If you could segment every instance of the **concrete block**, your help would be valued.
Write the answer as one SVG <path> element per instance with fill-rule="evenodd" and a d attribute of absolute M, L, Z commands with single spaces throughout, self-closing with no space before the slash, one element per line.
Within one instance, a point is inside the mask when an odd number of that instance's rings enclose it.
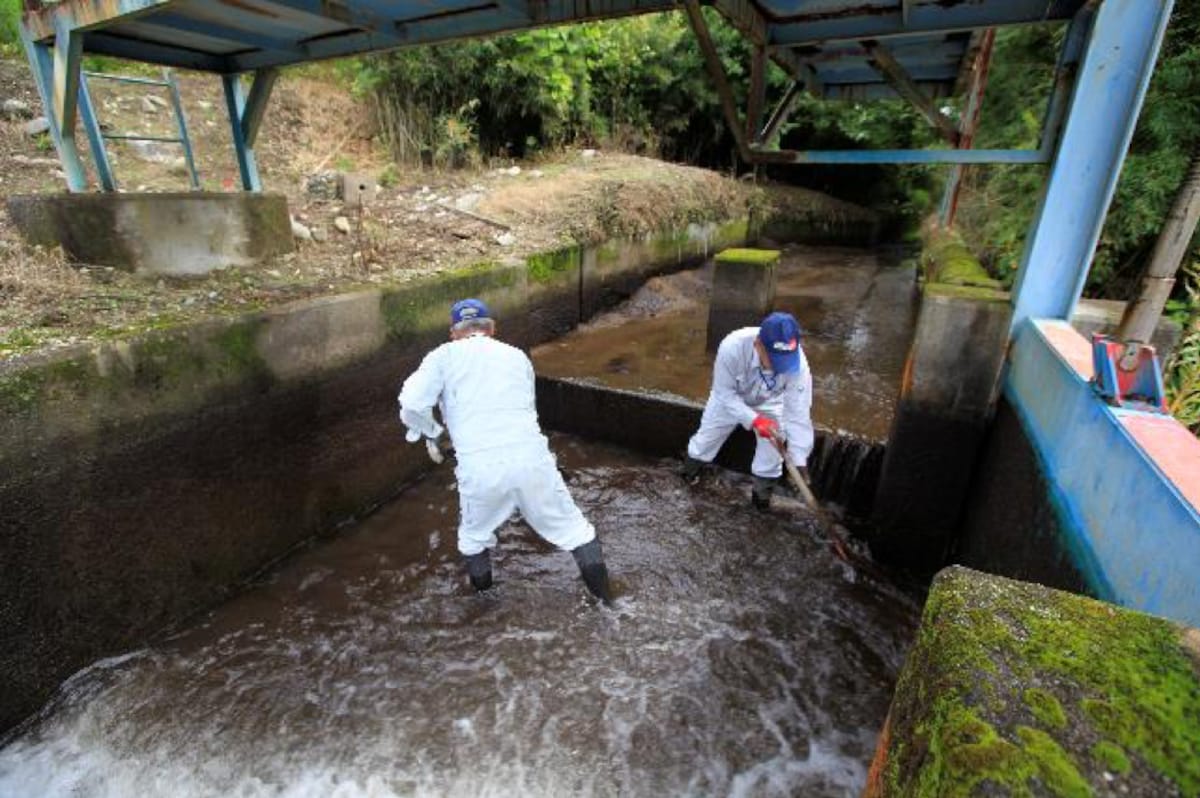
<path fill-rule="evenodd" d="M 929 573 L 942 565 L 959 526 L 977 458 L 998 398 L 1000 375 L 1008 340 L 1011 311 L 1006 294 L 986 289 L 933 285 L 926 288 L 906 367 L 874 508 L 879 533 L 872 547 L 881 558 Z"/>
<path fill-rule="evenodd" d="M 537 406 L 539 418 L 544 427 L 614 444 L 654 456 L 677 457 L 685 450 L 687 441 L 699 426 L 703 405 L 671 396 L 621 390 L 563 379 L 537 377 Z M 844 509 L 849 517 L 864 518 L 869 516 L 884 453 L 882 445 L 843 431 L 818 428 L 809 462 L 813 490 L 822 500 L 834 502 Z M 720 452 L 716 462 L 722 467 L 748 474 L 755 449 L 755 435 L 739 428 L 734 431 Z"/>
<path fill-rule="evenodd" d="M 712 295 L 710 301 L 706 342 L 707 351 L 715 351 L 726 335 L 739 328 L 757 325 L 772 309 L 776 292 L 776 270 L 780 257 L 779 251 L 751 249 L 729 249 L 718 254 L 715 259 Z"/>
<path fill-rule="evenodd" d="M 7 204 L 10 217 L 29 243 L 52 247 L 61 245 L 69 258 L 81 264 L 110 266 L 135 273 L 193 276 L 232 266 L 250 266 L 273 256 L 293 251 L 294 245 L 286 198 L 275 194 L 190 192 L 153 194 L 67 194 L 11 196 Z"/>
<path fill-rule="evenodd" d="M 915 643 L 902 670 L 868 778 L 864 798 L 898 798 L 917 795 L 1144 796 L 1195 795 L 1200 791 L 1200 726 L 1200 631 L 1068 593 L 956 567 L 941 572 L 932 586 Z"/>
<path fill-rule="evenodd" d="M 362 173 L 342 173 L 339 177 L 339 196 L 347 207 L 358 207 L 369 204 L 377 198 L 379 190 L 377 183 L 373 177 Z"/>

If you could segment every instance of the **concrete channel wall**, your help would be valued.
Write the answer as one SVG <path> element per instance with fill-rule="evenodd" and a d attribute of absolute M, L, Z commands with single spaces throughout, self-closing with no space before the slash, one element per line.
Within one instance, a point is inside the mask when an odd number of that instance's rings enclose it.
<path fill-rule="evenodd" d="M 660 457 L 680 457 L 685 449 L 688 440 L 699 426 L 703 405 L 676 397 L 621 390 L 574 380 L 539 377 L 537 391 L 539 417 L 545 427 L 619 445 L 625 448 Z M 851 517 L 861 520 L 870 516 L 885 448 L 882 444 L 845 432 L 818 428 L 809 466 L 814 491 L 821 500 L 837 503 Z M 755 448 L 754 434 L 738 428 L 721 451 L 717 461 L 722 467 L 748 473 Z"/>
<path fill-rule="evenodd" d="M 464 296 L 480 296 L 494 306 L 503 339 L 525 348 L 552 339 L 634 290 L 649 277 L 698 263 L 720 248 L 745 245 L 750 232 L 747 220 L 692 225 L 649 237 L 536 255 L 512 267 L 491 264 L 394 288 L 328 297 L 240 317 L 224 318 L 0 365 L 0 709 L 0 731 L 36 710 L 69 674 L 99 658 L 124 651 L 217 602 L 299 544 L 337 529 L 392 495 L 428 466 L 422 450 L 404 444 L 394 408 L 399 383 L 429 349 L 446 339 L 448 304 Z M 841 224 L 842 243 L 861 243 L 877 225 L 846 217 Z"/>

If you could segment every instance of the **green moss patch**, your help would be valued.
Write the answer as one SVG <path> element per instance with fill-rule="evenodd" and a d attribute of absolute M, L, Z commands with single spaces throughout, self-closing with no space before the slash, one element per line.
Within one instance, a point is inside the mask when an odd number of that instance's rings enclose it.
<path fill-rule="evenodd" d="M 1167 621 L 1075 595 L 954 567 L 941 572 L 931 591 L 916 643 L 901 676 L 891 710 L 891 741 L 884 773 L 885 795 L 970 795 L 987 783 L 1010 795 L 1086 796 L 1116 775 L 1131 794 L 1200 796 L 1200 677 L 1182 643 L 1184 629 Z"/>
<path fill-rule="evenodd" d="M 955 285 L 940 283 L 931 283 L 926 285 L 925 290 L 926 295 L 971 300 L 981 302 L 1006 303 L 1010 301 L 1010 293 L 994 288 L 979 286 Z"/>
<path fill-rule="evenodd" d="M 526 260 L 529 277 L 535 282 L 543 283 L 554 280 L 579 269 L 582 263 L 582 247 L 574 246 L 550 252 L 531 255 Z"/>
<path fill-rule="evenodd" d="M 1060 729 L 1066 726 L 1067 720 L 1064 710 L 1053 694 L 1046 690 L 1038 688 L 1029 688 L 1024 691 L 1024 698 L 1027 705 L 1035 717 L 1044 725 L 1053 729 Z"/>
<path fill-rule="evenodd" d="M 1091 752 L 1093 758 L 1103 765 L 1107 770 L 1115 774 L 1124 774 L 1130 771 L 1131 764 L 1124 751 L 1114 743 L 1105 740 L 1097 743 L 1092 747 Z"/>
<path fill-rule="evenodd" d="M 716 261 L 720 263 L 732 263 L 757 266 L 768 266 L 775 265 L 780 260 L 780 252 L 776 250 L 771 250 L 744 248 L 725 249 L 716 255 Z"/>
<path fill-rule="evenodd" d="M 989 275 L 987 271 L 958 234 L 952 231 L 934 229 L 927 236 L 922 260 L 927 281 L 931 283 L 941 283 L 949 285 L 981 287 L 999 290 L 1003 288 L 1003 284 Z"/>

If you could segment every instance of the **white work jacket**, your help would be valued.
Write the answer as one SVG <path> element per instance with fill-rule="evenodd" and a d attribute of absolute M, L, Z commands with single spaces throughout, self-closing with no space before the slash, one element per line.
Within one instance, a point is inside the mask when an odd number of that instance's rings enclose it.
<path fill-rule="evenodd" d="M 432 415 L 433 406 L 439 405 L 442 418 L 448 429 L 459 461 L 481 453 L 506 449 L 515 450 L 532 445 L 547 446 L 539 427 L 536 413 L 534 372 L 530 360 L 521 350 L 481 334 L 441 344 L 425 357 L 417 370 L 404 381 L 399 395 L 400 419 L 405 426 L 427 437 L 437 437 L 442 430 Z"/>
<path fill-rule="evenodd" d="M 747 327 L 734 331 L 724 338 L 719 346 L 714 365 L 713 384 L 708 402 L 709 410 L 734 421 L 749 430 L 757 414 L 767 415 L 779 422 L 787 439 L 789 452 L 795 462 L 803 464 L 814 446 L 814 431 L 811 419 L 812 377 L 803 349 L 799 350 L 800 368 L 796 373 L 781 375 L 764 369 L 754 345 L 759 331 L 758 327 Z"/>

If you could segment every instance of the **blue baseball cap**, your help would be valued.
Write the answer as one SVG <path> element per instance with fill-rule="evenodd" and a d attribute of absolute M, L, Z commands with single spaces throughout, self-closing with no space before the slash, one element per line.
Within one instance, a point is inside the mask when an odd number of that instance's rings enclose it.
<path fill-rule="evenodd" d="M 782 312 L 773 312 L 765 318 L 761 324 L 758 337 L 766 350 L 774 372 L 779 374 L 798 373 L 800 366 L 799 342 L 802 332 L 797 320 L 790 314 Z"/>
<path fill-rule="evenodd" d="M 450 313 L 452 327 L 456 326 L 462 322 L 478 319 L 486 319 L 491 318 L 489 310 L 485 303 L 478 299 L 470 298 L 458 301 L 452 305 Z"/>

